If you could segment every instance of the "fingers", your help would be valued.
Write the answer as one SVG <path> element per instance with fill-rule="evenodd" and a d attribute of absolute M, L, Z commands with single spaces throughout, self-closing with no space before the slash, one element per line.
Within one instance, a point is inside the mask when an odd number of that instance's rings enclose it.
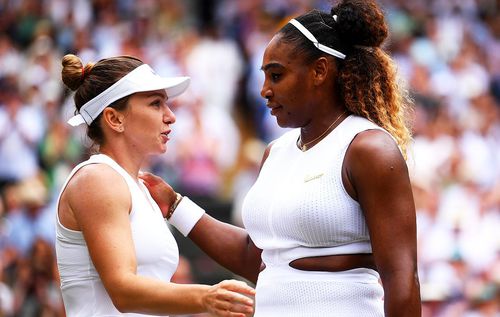
<path fill-rule="evenodd" d="M 218 316 L 248 316 L 253 314 L 253 305 L 251 306 L 226 302 L 222 305 L 222 304 L 217 306 L 213 311 L 211 311 L 212 314 L 216 314 Z"/>
<path fill-rule="evenodd" d="M 171 189 L 172 189 L 171 186 L 160 177 L 148 172 L 140 172 L 138 176 L 141 180 L 143 180 L 144 185 L 149 189 L 158 188 L 158 191 L 167 190 L 167 191 Z"/>
<path fill-rule="evenodd" d="M 252 299 L 241 294 L 236 292 L 225 290 L 219 290 L 214 298 L 216 299 L 215 306 L 221 309 L 225 309 L 226 310 L 231 307 L 241 308 L 245 307 L 253 307 L 253 301 Z"/>
<path fill-rule="evenodd" d="M 253 307 L 254 303 L 253 299 L 248 297 L 255 295 L 255 290 L 242 281 L 228 280 L 213 286 L 208 301 L 209 311 L 213 314 L 220 316 L 242 317 L 251 315 L 253 312 Z"/>
<path fill-rule="evenodd" d="M 225 280 L 218 284 L 220 285 L 226 289 L 236 292 L 253 296 L 255 295 L 255 289 L 246 284 L 245 282 L 236 280 Z"/>
<path fill-rule="evenodd" d="M 148 184 L 154 185 L 155 184 L 160 182 L 161 180 L 162 179 L 157 176 L 148 172 L 140 172 L 138 176 L 139 178 L 143 180 Z"/>

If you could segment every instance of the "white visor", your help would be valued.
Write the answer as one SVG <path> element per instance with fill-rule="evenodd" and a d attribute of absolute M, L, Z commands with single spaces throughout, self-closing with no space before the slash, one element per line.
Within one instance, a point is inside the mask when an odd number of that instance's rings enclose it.
<path fill-rule="evenodd" d="M 341 59 L 345 59 L 346 55 L 337 50 L 334 49 L 324 45 L 320 43 L 319 42 L 313 34 L 304 26 L 298 21 L 294 19 L 292 19 L 288 22 L 293 25 L 308 39 L 320 50 L 328 54 L 336 57 Z M 336 20 L 336 16 L 334 16 L 335 22 Z"/>
<path fill-rule="evenodd" d="M 132 71 L 101 93 L 83 105 L 80 109 L 79 113 L 71 118 L 67 122 L 72 126 L 77 126 L 84 123 L 90 125 L 94 119 L 98 117 L 101 112 L 108 106 L 117 100 L 138 92 L 153 91 L 162 89 L 166 89 L 167 97 L 171 99 L 183 93 L 189 85 L 190 77 L 174 77 L 168 78 L 159 76 L 149 65 L 143 64 Z"/>

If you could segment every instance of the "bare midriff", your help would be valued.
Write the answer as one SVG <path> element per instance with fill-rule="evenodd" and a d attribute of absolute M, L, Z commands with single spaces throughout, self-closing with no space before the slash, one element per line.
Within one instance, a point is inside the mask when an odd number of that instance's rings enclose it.
<path fill-rule="evenodd" d="M 349 270 L 359 268 L 367 268 L 377 270 L 373 256 L 373 254 L 348 254 L 346 255 L 334 255 L 313 257 L 309 257 L 297 259 L 289 263 L 290 267 L 300 270 L 309 271 L 317 271 L 336 272 Z"/>

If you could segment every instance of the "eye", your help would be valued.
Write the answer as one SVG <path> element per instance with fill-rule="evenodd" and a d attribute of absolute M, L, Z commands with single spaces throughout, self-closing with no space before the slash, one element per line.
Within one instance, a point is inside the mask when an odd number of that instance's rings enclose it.
<path fill-rule="evenodd" d="M 158 99 L 157 99 L 150 103 L 151 106 L 156 107 L 157 107 L 157 108 L 162 106 L 162 101 Z"/>
<path fill-rule="evenodd" d="M 271 73 L 270 76 L 272 80 L 276 82 L 277 81 L 281 78 L 281 74 L 279 73 Z"/>

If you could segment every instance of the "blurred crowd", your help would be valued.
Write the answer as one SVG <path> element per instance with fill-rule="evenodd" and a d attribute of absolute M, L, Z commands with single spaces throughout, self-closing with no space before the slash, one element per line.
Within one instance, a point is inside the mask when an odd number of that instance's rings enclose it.
<path fill-rule="evenodd" d="M 165 178 L 180 192 L 191 196 L 217 218 L 241 225 L 240 208 L 243 197 L 255 179 L 266 144 L 284 132 L 270 115 L 260 95 L 263 74 L 260 69 L 263 52 L 273 33 L 290 18 L 313 8 L 329 10 L 330 1 L 300 0 L 114 0 L 0 0 L 0 316 L 64 316 L 54 252 L 56 200 L 63 181 L 74 166 L 92 153 L 92 144 L 86 139 L 84 128 L 72 129 L 65 122 L 74 112 L 71 92 L 65 90 L 60 80 L 61 58 L 68 53 L 78 54 L 84 63 L 115 55 L 135 55 L 164 76 L 187 75 L 193 79 L 189 90 L 170 105 L 177 118 L 166 154 L 151 159 L 145 168 Z M 385 47 L 397 61 L 402 86 L 407 88 L 416 104 L 411 114 L 414 140 L 408 162 L 417 210 L 419 266 L 424 317 L 500 317 L 500 86 L 500 0 L 381 0 L 392 32 Z M 214 282 L 232 275 L 208 259 L 188 241 L 178 235 L 182 257 L 175 282 Z"/>

